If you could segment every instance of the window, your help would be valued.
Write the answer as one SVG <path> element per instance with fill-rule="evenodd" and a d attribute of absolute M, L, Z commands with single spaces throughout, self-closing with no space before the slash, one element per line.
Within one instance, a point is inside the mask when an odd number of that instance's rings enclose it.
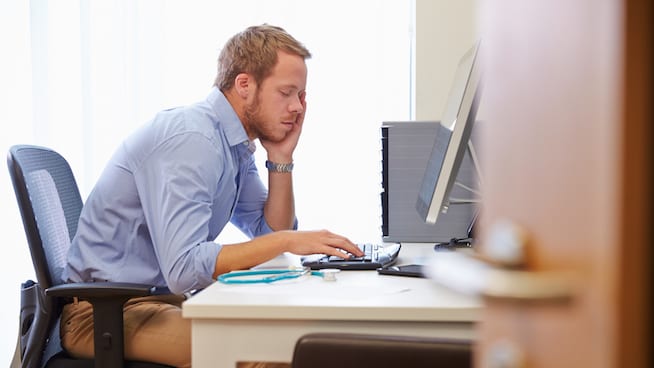
<path fill-rule="evenodd" d="M 268 23 L 282 26 L 307 46 L 314 56 L 308 62 L 307 115 L 301 141 L 296 151 L 294 175 L 297 213 L 301 229 L 328 229 L 350 237 L 353 241 L 376 241 L 381 235 L 381 163 L 380 124 L 384 121 L 410 119 L 412 1 L 383 0 L 310 2 L 297 0 L 219 2 L 175 0 L 103 0 L 59 1 L 33 0 L 29 2 L 8 2 L 0 5 L 0 40 L 10 56 L 0 60 L 0 109 L 3 113 L 5 130 L 0 139 L 0 147 L 6 152 L 11 144 L 26 143 L 51 146 L 69 159 L 85 198 L 115 148 L 123 138 L 162 109 L 195 102 L 206 97 L 215 77 L 216 61 L 220 48 L 230 36 L 252 24 Z M 13 193 L 6 170 L 1 170 L 0 188 L 4 206 L 1 213 L 13 251 L 6 259 L 2 288 L 13 290 L 33 272 Z M 2 336 L 0 342 L 4 357 L 10 356 L 15 342 L 13 336 Z M 225 242 L 240 241 L 242 234 L 230 228 L 218 240 Z M 10 293 L 12 299 L 3 308 L 18 308 L 18 293 Z M 7 325 L 16 321 L 13 311 L 1 314 Z M 264 150 L 260 148 L 257 152 L 263 175 Z"/>

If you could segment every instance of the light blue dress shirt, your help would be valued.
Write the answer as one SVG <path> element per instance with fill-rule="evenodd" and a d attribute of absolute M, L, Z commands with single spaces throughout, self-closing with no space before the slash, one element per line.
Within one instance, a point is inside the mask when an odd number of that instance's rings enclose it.
<path fill-rule="evenodd" d="M 249 141 L 243 126 L 226 98 L 218 89 L 214 87 L 206 101 L 187 107 L 175 108 L 161 112 L 150 122 L 131 135 L 115 152 L 86 201 L 81 214 L 77 232 L 72 242 L 63 276 L 64 281 L 76 282 L 105 280 L 119 282 L 133 282 L 169 287 L 172 292 L 179 294 L 211 285 L 217 256 L 223 246 L 213 242 L 229 220 L 251 238 L 272 232 L 263 216 L 263 207 L 267 197 L 267 190 L 260 179 L 254 160 L 254 143 Z"/>

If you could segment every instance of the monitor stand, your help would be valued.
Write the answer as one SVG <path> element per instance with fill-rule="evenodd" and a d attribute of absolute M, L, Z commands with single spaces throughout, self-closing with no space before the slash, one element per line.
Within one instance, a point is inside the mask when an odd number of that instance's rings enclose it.
<path fill-rule="evenodd" d="M 467 230 L 467 237 L 461 238 L 452 238 L 448 241 L 435 243 L 434 247 L 434 251 L 438 252 L 449 251 L 453 251 L 459 248 L 472 248 L 474 241 L 474 229 L 477 218 L 479 214 L 479 210 L 477 210 L 473 216 Z M 468 143 L 468 151 L 472 160 L 477 176 L 478 184 L 481 188 L 482 183 L 482 179 L 476 152 L 471 140 Z M 451 200 L 449 204 L 461 204 L 480 203 L 480 200 Z M 465 189 L 479 195 L 480 191 L 458 184 Z"/>
<path fill-rule="evenodd" d="M 446 242 L 439 242 L 435 243 L 434 247 L 434 251 L 438 252 L 449 251 L 453 251 L 459 248 L 472 248 L 474 241 L 474 227 L 476 220 L 478 216 L 478 210 L 474 215 L 468 228 L 468 236 L 463 238 L 452 238 Z"/>

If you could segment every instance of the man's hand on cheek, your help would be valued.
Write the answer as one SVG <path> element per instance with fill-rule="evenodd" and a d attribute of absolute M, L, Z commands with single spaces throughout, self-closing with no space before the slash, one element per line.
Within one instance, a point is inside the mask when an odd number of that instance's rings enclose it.
<path fill-rule="evenodd" d="M 268 156 L 271 161 L 282 163 L 292 162 L 292 155 L 299 141 L 303 126 L 306 109 L 306 101 L 305 99 L 306 93 L 302 92 L 299 96 L 302 106 L 302 111 L 298 113 L 292 128 L 282 140 L 278 142 L 276 142 L 261 140 L 261 144 L 268 153 Z M 274 157 L 281 157 L 279 161 L 275 161 Z"/>

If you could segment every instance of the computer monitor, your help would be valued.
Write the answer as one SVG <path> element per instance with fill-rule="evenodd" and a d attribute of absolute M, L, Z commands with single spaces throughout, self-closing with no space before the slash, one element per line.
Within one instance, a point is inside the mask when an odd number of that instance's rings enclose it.
<path fill-rule="evenodd" d="M 479 201 L 474 199 L 468 200 L 457 200 L 450 197 L 464 155 L 468 149 L 477 172 L 478 180 L 480 176 L 475 153 L 470 140 L 471 133 L 476 118 L 481 91 L 480 85 L 481 73 L 478 60 L 479 42 L 477 42 L 460 60 L 449 95 L 442 119 L 438 128 L 431 154 L 426 167 L 416 205 L 416 209 L 423 220 L 429 224 L 435 224 L 441 213 L 446 213 L 450 205 L 461 203 L 473 203 Z M 465 187 L 476 194 L 478 193 L 477 189 Z"/>

